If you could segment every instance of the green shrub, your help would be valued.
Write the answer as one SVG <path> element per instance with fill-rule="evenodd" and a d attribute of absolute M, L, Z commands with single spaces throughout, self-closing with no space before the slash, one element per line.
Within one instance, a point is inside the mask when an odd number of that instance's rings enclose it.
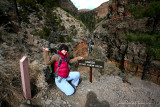
<path fill-rule="evenodd" d="M 67 42 L 72 42 L 72 37 L 71 36 L 67 36 L 66 41 Z"/>
<path fill-rule="evenodd" d="M 135 18 L 142 18 L 147 17 L 148 19 L 148 17 L 153 20 L 153 24 L 152 29 L 150 33 L 150 34 L 154 34 L 158 32 L 158 24 L 160 17 L 160 1 L 158 0 L 146 0 L 145 3 L 147 3 L 147 8 L 143 8 L 145 7 L 142 5 L 137 5 L 137 2 L 140 1 L 138 2 L 142 1 L 141 2 L 143 1 L 141 0 L 129 0 L 135 4 L 133 6 L 133 4 L 129 6 L 126 6 L 126 9 L 132 13 Z"/>
<path fill-rule="evenodd" d="M 83 27 L 82 23 L 80 23 L 80 27 Z"/>
<path fill-rule="evenodd" d="M 53 7 L 58 7 L 59 5 L 58 1 L 54 0 L 45 0 L 43 3 L 43 4 L 46 9 L 50 9 L 48 10 L 55 8 Z"/>
<path fill-rule="evenodd" d="M 22 5 L 23 8 L 26 8 L 26 6 L 33 8 L 31 9 L 39 10 L 39 9 L 36 4 L 35 1 L 36 0 L 17 0 L 17 2 L 21 5 Z"/>
<path fill-rule="evenodd" d="M 41 31 L 37 32 L 39 31 L 35 31 L 35 34 L 38 34 L 40 37 L 41 38 L 48 40 L 49 40 L 50 30 L 49 28 L 45 27 L 43 27 Z"/>
<path fill-rule="evenodd" d="M 146 45 L 146 54 L 150 55 L 158 59 L 160 59 L 160 44 L 159 39 L 160 41 L 160 35 L 158 34 L 153 35 L 145 34 L 141 34 L 143 33 L 139 34 L 133 34 L 121 35 L 122 38 L 129 41 L 134 41 L 132 42 L 137 41 L 141 43 L 145 43 Z"/>
<path fill-rule="evenodd" d="M 69 22 L 69 19 L 65 20 Z"/>
<path fill-rule="evenodd" d="M 63 31 L 65 30 L 65 26 L 64 25 L 60 25 L 60 30 Z"/>
<path fill-rule="evenodd" d="M 71 35 L 75 36 L 76 34 L 77 36 L 77 30 L 75 28 L 71 33 Z"/>
<path fill-rule="evenodd" d="M 61 25 L 62 21 L 59 17 L 56 21 L 59 27 Z"/>
<path fill-rule="evenodd" d="M 43 27 L 42 29 L 44 33 L 44 36 L 49 36 L 50 32 L 50 29 L 46 27 Z"/>
<path fill-rule="evenodd" d="M 28 17 L 30 13 L 28 13 L 30 12 L 25 9 L 24 9 L 18 13 L 20 13 L 21 20 L 29 24 L 30 22 L 29 23 L 29 18 Z"/>
<path fill-rule="evenodd" d="M 68 18 L 70 16 L 68 12 L 66 15 Z"/>
<path fill-rule="evenodd" d="M 29 23 L 29 18 L 28 17 L 29 15 L 32 11 L 31 10 L 39 11 L 39 8 L 35 1 L 36 0 L 17 0 L 17 4 L 18 2 L 22 7 L 23 8 L 19 11 L 20 17 L 21 20 L 27 23 Z M 30 9 L 31 8 L 33 9 Z"/>
<path fill-rule="evenodd" d="M 80 20 L 85 24 L 90 31 L 93 31 L 95 27 L 96 21 L 96 13 L 94 12 L 90 12 L 92 11 L 88 12 L 79 13 L 78 18 Z"/>
<path fill-rule="evenodd" d="M 46 15 L 46 20 L 48 24 L 49 22 L 50 26 L 55 26 L 55 25 L 60 27 L 62 22 L 63 21 L 59 18 L 58 18 L 56 14 L 53 14 L 53 12 L 49 10 L 47 10 Z"/>
<path fill-rule="evenodd" d="M 39 35 L 39 30 L 35 29 L 35 30 L 31 32 L 31 34 L 36 36 Z"/>
<path fill-rule="evenodd" d="M 133 14 L 132 15 L 136 18 L 143 18 L 144 16 L 143 15 L 145 11 L 145 9 L 143 7 L 139 6 L 126 5 L 128 6 L 124 7 Z"/>
<path fill-rule="evenodd" d="M 40 13 L 36 12 L 36 15 L 41 21 L 42 19 L 41 15 L 42 16 Z"/>
<path fill-rule="evenodd" d="M 64 36 L 60 35 L 59 40 L 59 42 L 64 43 L 65 43 L 65 39 Z"/>
<path fill-rule="evenodd" d="M 70 26 L 73 28 L 71 29 L 75 29 L 76 28 L 75 25 Z"/>

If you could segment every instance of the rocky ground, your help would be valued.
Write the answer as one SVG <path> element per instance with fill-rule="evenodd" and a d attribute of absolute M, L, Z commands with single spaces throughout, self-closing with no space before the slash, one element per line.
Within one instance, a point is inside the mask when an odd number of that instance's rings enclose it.
<path fill-rule="evenodd" d="M 78 68 L 81 74 L 81 82 L 78 87 L 74 95 L 70 96 L 67 96 L 60 91 L 55 85 L 54 81 L 46 82 L 45 81 L 43 72 L 42 72 L 45 67 L 43 60 L 43 57 L 41 48 L 37 46 L 32 44 L 28 41 L 17 35 L 12 35 L 13 39 L 12 40 L 8 39 L 2 35 L 3 39 L 3 42 L 1 42 L 0 50 L 0 60 L 1 58 L 0 65 L 1 63 L 0 70 L 0 83 L 1 85 L 0 90 L 1 105 L 9 105 L 15 107 L 19 106 L 24 107 L 36 106 L 49 107 L 84 107 L 82 106 L 91 107 L 95 106 L 98 107 L 125 107 L 123 106 L 130 107 L 160 107 L 160 86 L 148 81 L 141 80 L 140 78 L 131 76 L 131 75 L 121 73 L 120 69 L 116 67 L 116 65 L 108 60 L 105 61 L 105 66 L 104 70 L 93 69 L 93 81 L 91 84 L 89 81 L 89 69 Z M 23 96 L 21 85 L 19 66 L 19 60 L 23 55 L 27 55 L 29 59 L 30 71 L 30 76 L 32 91 L 32 98 L 30 101 L 26 101 Z"/>
<path fill-rule="evenodd" d="M 160 94 L 159 89 L 160 91 L 160 86 L 151 82 L 142 80 L 141 79 L 137 77 L 132 77 L 129 74 L 125 82 L 122 75 L 115 66 L 115 65 L 108 61 L 106 64 L 108 69 L 105 70 L 105 73 L 101 74 L 102 73 L 96 73 L 99 71 L 95 69 L 93 71 L 93 81 L 91 84 L 89 81 L 89 77 L 87 76 L 89 72 L 90 71 L 80 71 L 81 75 L 80 83 L 75 93 L 71 96 L 67 96 L 58 89 L 55 84 L 53 80 L 49 82 L 47 90 L 42 90 L 35 95 L 32 99 L 30 103 L 28 100 L 28 104 L 38 105 L 44 107 L 85 107 L 125 107 L 159 107 L 160 105 Z M 107 75 L 108 72 L 113 72 L 111 71 L 115 71 L 115 74 Z"/>
<path fill-rule="evenodd" d="M 159 104 L 160 98 L 160 93 L 159 91 L 160 87 L 157 85 L 153 83 L 145 81 L 140 80 L 140 79 L 135 77 L 131 78 L 129 78 L 129 82 L 132 84 L 124 83 L 123 83 L 122 79 L 118 76 L 109 76 L 105 77 L 101 76 L 99 81 L 94 81 L 91 84 L 87 78 L 82 78 L 82 82 L 79 85 L 74 95 L 70 96 L 67 96 L 60 91 L 55 85 L 53 82 L 53 84 L 41 97 L 40 95 L 40 100 L 38 104 L 44 107 L 65 107 L 63 106 L 70 107 L 84 107 L 82 106 L 91 107 L 95 106 L 98 107 L 125 107 L 159 107 L 160 103 Z"/>

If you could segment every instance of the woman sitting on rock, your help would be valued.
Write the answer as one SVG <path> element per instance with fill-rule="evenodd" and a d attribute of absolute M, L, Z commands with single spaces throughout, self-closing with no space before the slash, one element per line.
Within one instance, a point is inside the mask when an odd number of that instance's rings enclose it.
<path fill-rule="evenodd" d="M 59 76 L 55 78 L 55 82 L 58 88 L 67 95 L 72 95 L 75 91 L 75 90 L 78 85 L 79 80 L 80 76 L 79 72 L 70 72 L 70 70 L 68 66 L 68 63 L 74 63 L 78 61 L 79 60 L 83 59 L 85 58 L 78 56 L 80 57 L 76 57 L 72 59 L 68 59 L 68 53 L 67 55 L 68 50 L 69 50 L 67 45 L 63 44 L 59 47 L 59 49 L 58 54 L 54 54 L 51 58 L 50 60 L 49 55 L 49 49 L 43 47 L 44 56 L 45 64 L 48 65 L 53 64 L 54 68 L 54 70 L 58 75 Z M 57 70 L 60 58 L 62 59 L 62 63 L 61 63 L 59 68 L 57 72 L 56 70 Z M 69 82 L 67 81 L 71 81 L 71 85 Z"/>

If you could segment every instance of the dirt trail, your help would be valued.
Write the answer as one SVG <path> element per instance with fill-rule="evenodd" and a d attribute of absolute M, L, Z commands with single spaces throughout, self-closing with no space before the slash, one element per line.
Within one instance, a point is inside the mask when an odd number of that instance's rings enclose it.
<path fill-rule="evenodd" d="M 60 91 L 55 85 L 52 85 L 48 91 L 41 97 L 41 105 L 45 107 L 53 106 L 57 107 L 61 106 L 74 107 L 85 107 L 83 106 L 90 107 L 94 107 L 92 106 L 101 107 L 125 107 L 123 106 L 130 107 L 159 107 L 160 105 L 160 91 L 159 93 L 160 88 L 159 86 L 153 83 L 141 80 L 138 78 L 134 77 L 129 79 L 129 82 L 132 84 L 124 83 L 120 77 L 116 76 L 109 76 L 107 77 L 101 77 L 99 81 L 93 81 L 93 83 L 90 83 L 88 79 L 82 77 L 82 81 L 78 87 L 74 95 L 70 96 L 67 96 Z"/>

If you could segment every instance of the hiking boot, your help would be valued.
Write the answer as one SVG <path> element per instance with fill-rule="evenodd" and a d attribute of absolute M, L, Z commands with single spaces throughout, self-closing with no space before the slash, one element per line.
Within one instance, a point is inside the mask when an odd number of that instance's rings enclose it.
<path fill-rule="evenodd" d="M 78 87 L 72 84 L 73 87 L 76 91 L 77 88 Z"/>
<path fill-rule="evenodd" d="M 80 78 L 79 81 L 78 85 L 82 82 L 82 78 Z"/>

